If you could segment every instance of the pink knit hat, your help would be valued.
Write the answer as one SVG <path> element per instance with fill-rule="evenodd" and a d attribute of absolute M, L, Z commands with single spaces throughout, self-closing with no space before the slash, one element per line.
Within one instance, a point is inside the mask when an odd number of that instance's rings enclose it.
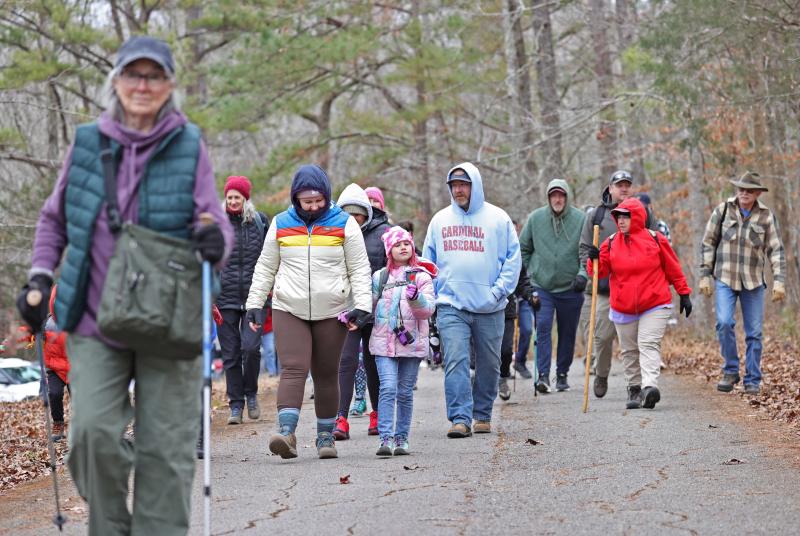
<path fill-rule="evenodd" d="M 250 199 L 252 185 L 248 178 L 244 176 L 229 176 L 224 187 L 224 194 L 227 195 L 228 191 L 232 189 L 238 191 L 246 200 Z"/>
<path fill-rule="evenodd" d="M 381 190 L 377 187 L 372 186 L 368 187 L 364 190 L 367 195 L 368 199 L 378 201 L 381 210 L 385 210 L 385 202 L 383 194 Z"/>
<path fill-rule="evenodd" d="M 402 227 L 394 226 L 384 233 L 381 238 L 384 244 L 387 260 L 387 265 L 390 270 L 395 268 L 393 258 L 391 254 L 391 249 L 398 243 L 402 241 L 408 241 L 411 243 L 412 255 L 408 264 L 414 267 L 417 263 L 417 258 L 412 235 Z"/>

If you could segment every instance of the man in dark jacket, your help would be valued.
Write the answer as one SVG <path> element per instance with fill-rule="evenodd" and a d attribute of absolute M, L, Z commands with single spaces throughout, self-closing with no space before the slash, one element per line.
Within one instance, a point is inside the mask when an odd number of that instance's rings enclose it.
<path fill-rule="evenodd" d="M 501 344 L 500 359 L 501 357 L 500 370 L 500 377 L 498 389 L 498 396 L 503 400 L 509 400 L 511 395 L 507 380 L 510 376 L 510 370 L 514 349 L 514 341 L 515 321 L 518 315 L 517 310 L 518 302 L 524 301 L 529 303 L 533 300 L 534 291 L 527 274 L 525 267 L 522 266 L 517 285 L 513 294 L 508 297 L 508 303 L 505 310 L 505 321 L 503 338 Z"/>
<path fill-rule="evenodd" d="M 224 322 L 218 327 L 218 336 L 222 352 L 230 411 L 229 424 L 241 424 L 246 402 L 249 419 L 257 419 L 261 416 L 257 399 L 258 379 L 260 368 L 260 334 L 252 331 L 245 320 L 245 304 L 249 291 L 255 265 L 261 253 L 266 231 L 269 226 L 268 218 L 257 211 L 250 200 L 251 184 L 247 177 L 231 176 L 227 181 L 224 190 L 225 197 L 224 206 L 235 235 L 235 245 L 228 262 L 220 275 L 221 291 L 216 303 Z"/>

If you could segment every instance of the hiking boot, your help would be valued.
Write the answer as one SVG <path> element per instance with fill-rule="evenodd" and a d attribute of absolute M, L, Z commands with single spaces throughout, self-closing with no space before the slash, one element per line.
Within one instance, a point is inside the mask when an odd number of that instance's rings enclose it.
<path fill-rule="evenodd" d="M 333 431 L 333 435 L 336 440 L 345 440 L 349 439 L 349 424 L 346 417 L 340 415 L 336 418 L 335 427 Z"/>
<path fill-rule="evenodd" d="M 608 388 L 608 378 L 606 377 L 595 376 L 593 386 L 594 394 L 596 398 L 602 398 L 606 395 Z"/>
<path fill-rule="evenodd" d="M 66 438 L 66 426 L 64 422 L 53 422 L 51 433 L 51 440 L 55 442 L 61 441 L 61 440 Z"/>
<path fill-rule="evenodd" d="M 508 385 L 507 378 L 500 378 L 499 381 L 498 394 L 501 400 L 508 401 L 511 396 L 511 391 Z"/>
<path fill-rule="evenodd" d="M 472 432 L 469 426 L 463 423 L 457 423 L 453 424 L 447 433 L 447 438 L 465 438 L 471 436 Z"/>
<path fill-rule="evenodd" d="M 252 420 L 256 420 L 260 418 L 260 409 L 258 401 L 256 395 L 252 395 L 254 396 L 246 397 L 246 402 L 248 418 Z"/>
<path fill-rule="evenodd" d="M 326 459 L 337 458 L 338 454 L 335 445 L 335 439 L 332 433 L 328 432 L 318 432 L 316 441 L 316 445 L 318 452 L 318 457 L 321 459 Z"/>
<path fill-rule="evenodd" d="M 395 447 L 393 452 L 394 456 L 409 455 L 410 447 L 407 438 L 399 436 L 395 438 Z"/>
<path fill-rule="evenodd" d="M 270 452 L 279 456 L 284 459 L 296 458 L 298 456 L 296 447 L 297 441 L 294 433 L 277 433 L 270 436 L 269 447 Z"/>
<path fill-rule="evenodd" d="M 491 425 L 490 421 L 480 420 L 476 420 L 474 424 L 473 429 L 474 433 L 479 434 L 486 434 L 491 433 Z"/>
<path fill-rule="evenodd" d="M 366 403 L 365 399 L 356 399 L 351 407 L 349 412 L 350 416 L 361 416 L 365 413 L 366 409 Z"/>
<path fill-rule="evenodd" d="M 550 381 L 547 376 L 541 376 L 538 381 L 536 385 L 536 389 L 539 393 L 546 394 L 551 393 Z"/>
<path fill-rule="evenodd" d="M 756 384 L 745 384 L 744 387 L 744 392 L 747 394 L 755 395 L 760 393 L 760 386 Z"/>
<path fill-rule="evenodd" d="M 557 374 L 556 386 L 556 390 L 559 392 L 567 391 L 571 388 L 567 382 L 567 374 Z"/>
<path fill-rule="evenodd" d="M 378 436 L 378 414 L 376 410 L 372 410 L 369 415 L 369 419 L 368 436 Z"/>
<path fill-rule="evenodd" d="M 514 370 L 519 373 L 522 378 L 527 379 L 531 379 L 532 375 L 524 363 L 514 362 Z"/>
<path fill-rule="evenodd" d="M 230 414 L 229 418 L 227 422 L 228 425 L 235 425 L 242 424 L 243 420 L 243 408 L 238 406 L 234 406 L 230 408 Z"/>
<path fill-rule="evenodd" d="M 717 385 L 717 390 L 723 392 L 730 392 L 734 389 L 734 385 L 740 381 L 740 376 L 737 374 L 733 374 L 725 373 L 720 381 Z"/>
<path fill-rule="evenodd" d="M 387 457 L 392 456 L 394 447 L 394 443 L 392 438 L 388 437 L 382 439 L 376 452 L 376 456 Z"/>
<path fill-rule="evenodd" d="M 626 409 L 640 409 L 642 406 L 642 394 L 640 386 L 630 386 L 627 388 L 628 394 L 628 398 L 626 404 Z"/>
<path fill-rule="evenodd" d="M 642 399 L 643 397 L 642 407 L 648 409 L 653 409 L 658 401 L 660 400 L 660 393 L 657 387 L 649 386 L 643 389 L 641 393 Z"/>

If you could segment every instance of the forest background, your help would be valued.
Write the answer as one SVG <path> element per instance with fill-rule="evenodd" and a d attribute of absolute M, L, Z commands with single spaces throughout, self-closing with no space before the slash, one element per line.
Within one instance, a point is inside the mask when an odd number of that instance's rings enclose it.
<path fill-rule="evenodd" d="M 488 200 L 506 209 L 518 221 L 545 202 L 543 188 L 552 177 L 565 177 L 574 189 L 576 206 L 596 205 L 611 173 L 620 167 L 632 170 L 638 190 L 650 193 L 656 215 L 670 224 L 674 243 L 692 285 L 696 286 L 700 242 L 710 210 L 734 191 L 728 180 L 750 170 L 758 172 L 771 190 L 761 199 L 778 213 L 788 264 L 786 304 L 768 307 L 768 316 L 796 339 L 800 298 L 800 221 L 800 0 L 526 0 L 349 0 L 0 0 L 0 310 L 12 311 L 14 295 L 25 281 L 34 229 L 41 205 L 53 186 L 76 125 L 93 120 L 103 110 L 103 88 L 117 48 L 128 36 L 146 33 L 167 39 L 175 51 L 184 110 L 204 131 L 220 187 L 229 173 L 250 176 L 257 206 L 273 215 L 288 205 L 288 189 L 293 172 L 300 163 L 315 162 L 327 169 L 337 192 L 350 182 L 382 187 L 395 220 L 414 219 L 419 243 L 431 215 L 449 202 L 444 176 L 452 164 L 470 159 L 483 173 Z M 711 302 L 698 296 L 690 325 L 712 335 Z"/>

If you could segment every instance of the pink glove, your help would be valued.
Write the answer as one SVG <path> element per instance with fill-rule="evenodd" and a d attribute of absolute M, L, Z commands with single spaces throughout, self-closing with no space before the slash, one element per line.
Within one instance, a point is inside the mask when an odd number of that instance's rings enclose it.
<path fill-rule="evenodd" d="M 347 311 L 342 311 L 337 317 L 337 318 L 341 323 L 346 324 L 349 322 L 348 317 L 347 317 L 349 312 Z"/>
<path fill-rule="evenodd" d="M 417 298 L 418 294 L 418 289 L 416 285 L 412 283 L 409 283 L 406 287 L 406 296 L 407 300 L 414 300 Z"/>

